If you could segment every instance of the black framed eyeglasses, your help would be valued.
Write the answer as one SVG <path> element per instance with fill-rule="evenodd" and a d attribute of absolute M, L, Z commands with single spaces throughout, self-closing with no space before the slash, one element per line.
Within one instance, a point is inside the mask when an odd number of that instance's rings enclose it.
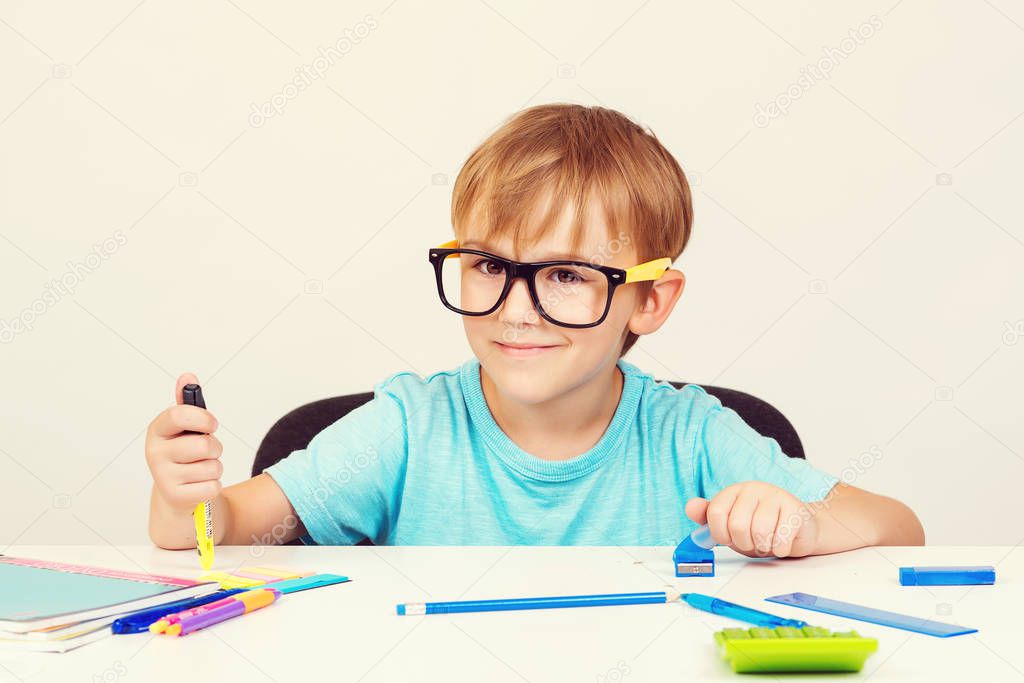
<path fill-rule="evenodd" d="M 481 316 L 491 314 L 503 304 L 517 277 L 525 280 L 533 304 L 540 316 L 556 325 L 573 328 L 587 328 L 597 326 L 606 319 L 615 290 L 625 284 L 659 279 L 671 265 L 671 258 L 660 258 L 625 269 L 572 260 L 555 260 L 531 263 L 517 262 L 480 250 L 460 248 L 454 240 L 429 250 L 429 259 L 434 268 L 439 296 L 446 307 L 460 315 Z"/>

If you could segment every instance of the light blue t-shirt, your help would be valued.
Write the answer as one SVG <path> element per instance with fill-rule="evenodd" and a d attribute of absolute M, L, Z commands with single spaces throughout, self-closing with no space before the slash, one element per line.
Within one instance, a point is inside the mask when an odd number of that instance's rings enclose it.
<path fill-rule="evenodd" d="M 296 451 L 266 470 L 281 487 L 309 532 L 303 541 L 321 544 L 351 544 L 367 538 L 379 545 L 672 545 L 697 526 L 684 516 L 685 502 L 695 496 L 710 498 L 729 485 L 750 480 L 770 482 L 809 502 L 822 499 L 838 481 L 801 460 L 787 457 L 774 439 L 762 436 L 702 388 L 691 383 L 679 391 L 620 359 L 617 365 L 625 376 L 620 401 L 606 432 L 589 451 L 565 461 L 548 461 L 528 454 L 507 437 L 494 420 L 481 389 L 479 361 L 475 357 L 454 370 L 436 373 L 424 379 L 411 372 L 401 372 L 374 386 L 374 398 L 321 431 L 305 449 Z"/>

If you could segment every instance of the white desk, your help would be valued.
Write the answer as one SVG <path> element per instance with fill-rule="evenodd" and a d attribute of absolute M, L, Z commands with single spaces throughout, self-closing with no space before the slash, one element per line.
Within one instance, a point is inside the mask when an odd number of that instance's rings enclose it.
<path fill-rule="evenodd" d="M 678 579 L 672 575 L 671 548 L 458 548 L 360 547 L 324 548 L 289 546 L 268 548 L 218 547 L 216 568 L 228 570 L 247 564 L 268 564 L 349 575 L 353 582 L 290 595 L 264 610 L 182 638 L 148 635 L 114 636 L 66 654 L 0 653 L 0 683 L 174 681 L 406 681 L 573 681 L 607 683 L 651 681 L 737 680 L 713 650 L 711 632 L 740 624 L 677 604 L 408 617 L 395 616 L 396 602 L 587 593 L 674 590 L 704 592 L 836 630 L 855 629 L 880 641 L 862 673 L 842 680 L 1013 680 L 1024 677 L 1024 549 L 1007 547 L 909 548 L 865 549 L 834 556 L 781 561 L 750 560 L 718 548 L 717 577 Z M 762 601 L 765 596 L 802 591 L 979 628 L 978 634 L 942 639 L 841 619 Z M 199 573 L 195 552 L 170 552 L 142 546 L 13 546 L 5 554 L 194 577 Z M 993 564 L 997 572 L 996 586 L 924 588 L 899 587 L 898 565 Z M 799 676 L 804 681 L 836 676 Z"/>

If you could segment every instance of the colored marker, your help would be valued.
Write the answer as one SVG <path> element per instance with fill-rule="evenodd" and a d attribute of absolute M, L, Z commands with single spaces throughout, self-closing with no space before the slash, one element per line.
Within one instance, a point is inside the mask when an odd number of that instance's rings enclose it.
<path fill-rule="evenodd" d="M 221 600 L 233 594 L 240 593 L 244 588 L 228 591 L 217 591 L 201 597 L 176 601 L 128 614 L 115 620 L 111 626 L 113 634 L 124 634 L 144 632 L 164 617 L 168 615 L 198 607 Z"/>
<path fill-rule="evenodd" d="M 149 630 L 153 633 L 161 633 L 166 632 L 173 626 L 179 623 L 182 619 L 198 615 L 218 608 L 229 604 L 235 599 L 233 595 L 229 597 L 222 597 L 221 599 L 185 610 L 165 615 L 157 621 L 150 625 Z M 243 590 L 238 593 L 243 593 L 247 591 Z"/>
<path fill-rule="evenodd" d="M 193 632 L 254 611 L 273 603 L 281 596 L 280 592 L 271 588 L 260 588 L 251 590 L 229 598 L 228 603 L 209 610 L 202 611 L 201 613 L 184 617 L 164 631 L 169 635 L 186 635 Z"/>
<path fill-rule="evenodd" d="M 200 503 L 195 507 L 193 514 L 196 537 L 197 550 L 199 554 L 201 566 L 204 570 L 208 570 L 212 567 L 214 559 L 214 539 L 212 502 L 208 500 Z M 205 409 L 206 407 L 201 388 L 198 384 L 190 383 L 183 386 L 183 403 Z"/>

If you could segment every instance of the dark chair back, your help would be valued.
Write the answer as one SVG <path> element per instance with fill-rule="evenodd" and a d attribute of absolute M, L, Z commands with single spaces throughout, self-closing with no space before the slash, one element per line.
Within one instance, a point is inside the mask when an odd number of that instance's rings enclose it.
<path fill-rule="evenodd" d="M 372 391 L 318 400 L 296 408 L 277 421 L 262 440 L 252 466 L 252 475 L 255 476 L 293 451 L 305 448 L 315 435 L 357 407 L 374 398 Z M 790 457 L 801 458 L 805 456 L 799 436 L 793 426 L 782 413 L 770 404 L 752 395 L 736 390 L 706 385 L 700 385 L 710 394 L 718 398 L 724 406 L 733 409 L 754 429 L 761 434 L 775 439 L 784 453 Z M 669 382 L 677 388 L 682 388 L 686 383 Z"/>

